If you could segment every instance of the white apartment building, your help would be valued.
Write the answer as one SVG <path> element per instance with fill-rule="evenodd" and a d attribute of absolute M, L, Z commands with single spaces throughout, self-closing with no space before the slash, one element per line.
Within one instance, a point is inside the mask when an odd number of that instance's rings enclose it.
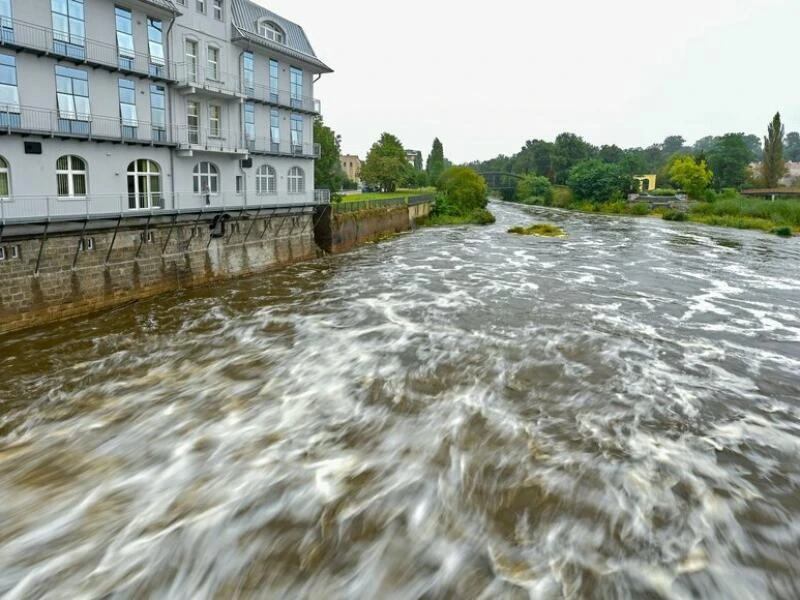
<path fill-rule="evenodd" d="M 318 77 L 333 71 L 317 58 L 302 28 L 249 0 L 0 0 L 0 217 L 4 222 L 56 217 L 87 216 L 228 207 L 309 204 L 315 202 L 314 161 L 319 151 L 313 139 L 313 121 L 321 108 L 312 91 Z"/>

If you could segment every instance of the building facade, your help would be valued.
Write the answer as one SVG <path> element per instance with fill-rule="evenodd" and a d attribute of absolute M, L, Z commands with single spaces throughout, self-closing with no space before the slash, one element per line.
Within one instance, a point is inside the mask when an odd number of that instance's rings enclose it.
<path fill-rule="evenodd" d="M 357 155 L 340 155 L 340 163 L 342 170 L 347 178 L 348 179 L 360 185 L 361 181 L 360 177 L 361 161 Z"/>
<path fill-rule="evenodd" d="M 307 204 L 315 202 L 314 160 L 319 150 L 313 139 L 313 120 L 321 111 L 313 92 L 315 79 L 332 70 L 317 58 L 301 27 L 247 0 L 0 0 L 0 217 L 3 221 L 118 213 L 124 215 L 163 210 L 193 210 L 211 207 Z"/>

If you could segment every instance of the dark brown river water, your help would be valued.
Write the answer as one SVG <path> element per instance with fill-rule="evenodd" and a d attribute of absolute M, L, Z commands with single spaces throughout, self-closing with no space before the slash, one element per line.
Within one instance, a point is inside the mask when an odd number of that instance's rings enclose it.
<path fill-rule="evenodd" d="M 800 581 L 800 240 L 655 220 L 581 215 L 495 204 L 496 226 L 422 230 L 336 257 L 300 264 L 258 277 L 154 299 L 106 314 L 0 338 L 0 597 L 11 599 L 202 598 L 312 598 L 337 599 L 498 598 L 799 598 Z M 565 240 L 510 236 L 507 227 L 544 220 L 556 222 L 570 234 Z"/>

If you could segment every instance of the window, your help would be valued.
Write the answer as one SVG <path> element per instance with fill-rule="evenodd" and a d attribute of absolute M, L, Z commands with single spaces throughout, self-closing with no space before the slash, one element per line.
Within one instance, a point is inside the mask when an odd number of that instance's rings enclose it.
<path fill-rule="evenodd" d="M 280 121 L 278 109 L 271 109 L 270 114 L 270 132 L 271 150 L 274 152 L 278 152 L 280 147 Z"/>
<path fill-rule="evenodd" d="M 55 52 L 76 58 L 85 58 L 85 38 L 84 5 L 83 0 L 51 0 L 51 8 L 53 28 L 53 48 Z"/>
<path fill-rule="evenodd" d="M 241 195 L 243 193 L 244 183 L 244 179 L 242 175 L 236 175 L 235 180 L 235 191 L 237 195 Z"/>
<path fill-rule="evenodd" d="M 194 101 L 187 101 L 187 116 L 188 138 L 188 142 L 191 144 L 199 144 L 199 104 Z"/>
<path fill-rule="evenodd" d="M 285 36 L 282 30 L 276 24 L 269 21 L 263 21 L 258 24 L 258 31 L 259 35 L 267 39 L 280 43 L 284 43 Z"/>
<path fill-rule="evenodd" d="M 86 165 L 82 158 L 71 155 L 61 156 L 57 161 L 56 169 L 57 181 L 57 191 L 59 197 L 84 197 L 87 191 L 87 187 L 86 183 L 87 179 Z"/>
<path fill-rule="evenodd" d="M 205 14 L 206 10 L 206 0 L 196 0 L 196 10 L 201 13 Z"/>
<path fill-rule="evenodd" d="M 303 147 L 303 116 L 294 114 L 291 117 L 291 150 L 293 154 L 298 154 L 302 153 Z"/>
<path fill-rule="evenodd" d="M 301 168 L 295 166 L 290 169 L 288 173 L 288 192 L 294 194 L 305 193 L 304 173 Z"/>
<path fill-rule="evenodd" d="M 0 42 L 13 43 L 14 41 L 14 36 L 11 9 L 11 0 L 0 0 Z"/>
<path fill-rule="evenodd" d="M 207 46 L 207 69 L 206 78 L 214 80 L 219 80 L 219 49 L 212 46 Z"/>
<path fill-rule="evenodd" d="M 94 250 L 94 237 L 82 237 L 79 242 L 79 247 L 80 251 L 85 252 Z"/>
<path fill-rule="evenodd" d="M 165 61 L 163 41 L 163 25 L 161 20 L 148 17 L 147 20 L 148 40 L 148 44 L 150 59 L 149 71 L 151 75 L 158 76 L 163 76 L 164 73 Z"/>
<path fill-rule="evenodd" d="M 269 79 L 270 101 L 274 103 L 278 103 L 279 85 L 279 62 L 270 58 L 269 65 Z"/>
<path fill-rule="evenodd" d="M 88 74 L 81 70 L 58 65 L 55 67 L 56 75 L 57 103 L 59 118 L 59 128 L 62 132 L 87 134 L 89 130 L 91 115 L 89 97 Z"/>
<path fill-rule="evenodd" d="M 115 7 L 116 29 L 116 36 L 118 49 L 119 67 L 132 70 L 135 57 L 133 34 L 132 15 L 131 11 L 125 8 Z"/>
<path fill-rule="evenodd" d="M 151 123 L 152 137 L 153 141 L 166 141 L 166 96 L 165 87 L 160 85 L 150 84 Z"/>
<path fill-rule="evenodd" d="M 290 67 L 290 86 L 291 106 L 295 108 L 302 108 L 303 104 L 303 71 L 294 67 Z"/>
<path fill-rule="evenodd" d="M 212 0 L 212 13 L 214 18 L 221 21 L 223 20 L 223 10 L 222 12 L 223 4 L 223 0 Z"/>
<path fill-rule="evenodd" d="M 256 170 L 256 194 L 258 195 L 277 194 L 277 179 L 275 169 L 269 165 L 263 164 Z"/>
<path fill-rule="evenodd" d="M 254 58 L 252 52 L 247 51 L 242 54 L 242 72 L 243 92 L 248 95 L 254 95 Z"/>
<path fill-rule="evenodd" d="M 139 159 L 130 163 L 127 170 L 127 187 L 129 202 L 129 209 L 139 209 L 158 208 L 162 207 L 161 202 L 160 168 L 154 161 L 147 159 Z"/>
<path fill-rule="evenodd" d="M 209 136 L 214 137 L 221 137 L 221 105 L 209 105 Z"/>
<path fill-rule="evenodd" d="M 130 80 L 120 79 L 118 87 L 119 91 L 120 114 L 121 118 L 122 134 L 122 138 L 135 138 L 138 125 L 138 120 L 136 104 L 136 95 L 135 82 Z"/>
<path fill-rule="evenodd" d="M 21 127 L 20 106 L 16 71 L 16 57 L 11 55 L 0 54 L 0 127 Z"/>
<path fill-rule="evenodd" d="M 197 82 L 198 52 L 198 45 L 196 41 L 187 39 L 185 43 L 186 77 L 189 82 Z"/>
<path fill-rule="evenodd" d="M 244 103 L 243 123 L 243 127 L 245 139 L 248 143 L 248 147 L 250 147 L 254 141 L 256 136 L 255 117 L 255 105 L 251 102 Z"/>
<path fill-rule="evenodd" d="M 0 199 L 6 199 L 10 197 L 10 193 L 9 170 L 8 164 L 4 158 L 0 156 Z"/>
<path fill-rule="evenodd" d="M 194 193 L 200 193 L 204 194 L 208 193 L 217 194 L 219 189 L 219 173 L 217 167 L 213 163 L 207 162 L 201 162 L 194 167 L 193 174 L 193 189 Z"/>

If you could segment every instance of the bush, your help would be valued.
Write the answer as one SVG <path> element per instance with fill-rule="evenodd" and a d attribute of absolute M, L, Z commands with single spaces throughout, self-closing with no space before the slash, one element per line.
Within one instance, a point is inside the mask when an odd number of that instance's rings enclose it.
<path fill-rule="evenodd" d="M 781 237 L 792 237 L 792 231 L 791 227 L 787 226 L 783 226 L 772 229 L 770 232 Z"/>
<path fill-rule="evenodd" d="M 563 229 L 555 225 L 548 223 L 543 223 L 539 224 L 535 224 L 528 227 L 516 226 L 509 229 L 508 233 L 523 235 L 535 235 L 551 237 L 565 237 L 566 235 Z"/>
<path fill-rule="evenodd" d="M 643 202 L 639 202 L 630 207 L 629 206 L 629 210 L 630 214 L 642 216 L 650 214 L 651 210 L 649 204 Z"/>
<path fill-rule="evenodd" d="M 481 225 L 486 225 L 495 223 L 496 219 L 494 215 L 489 211 L 485 209 L 476 209 L 472 214 L 471 222 Z"/>
<path fill-rule="evenodd" d="M 567 186 L 561 186 L 557 185 L 552 187 L 552 199 L 551 203 L 553 207 L 562 208 L 566 208 L 571 206 L 574 200 L 572 192 Z"/>
<path fill-rule="evenodd" d="M 485 209 L 488 202 L 488 187 L 482 176 L 472 169 L 465 167 L 450 167 L 443 172 L 437 183 L 437 190 L 446 196 L 448 202 L 455 214 L 467 215 L 478 209 Z"/>
<path fill-rule="evenodd" d="M 673 188 L 656 188 L 647 192 L 647 194 L 651 196 L 665 197 L 674 196 L 680 193 L 679 191 Z"/>
<path fill-rule="evenodd" d="M 676 210 L 668 210 L 662 213 L 662 219 L 670 221 L 688 221 L 688 215 L 684 212 Z"/>
<path fill-rule="evenodd" d="M 579 163 L 570 170 L 567 184 L 573 191 L 576 197 L 580 199 L 600 202 L 614 198 L 619 198 L 628 193 L 633 187 L 633 180 L 624 174 L 618 165 L 608 164 L 596 159 L 589 159 Z"/>
<path fill-rule="evenodd" d="M 519 182 L 517 186 L 517 197 L 524 201 L 528 199 L 534 198 L 539 200 L 538 204 L 548 205 L 552 200 L 553 194 L 551 182 L 545 177 L 537 175 L 527 175 L 524 179 Z"/>

